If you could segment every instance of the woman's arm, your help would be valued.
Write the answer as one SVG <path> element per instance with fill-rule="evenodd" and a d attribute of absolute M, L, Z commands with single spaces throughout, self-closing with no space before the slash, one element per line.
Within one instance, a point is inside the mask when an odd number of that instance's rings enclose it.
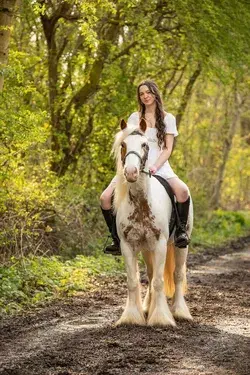
<path fill-rule="evenodd" d="M 168 160 L 172 152 L 173 145 L 174 141 L 174 135 L 172 134 L 166 134 L 165 137 L 165 146 L 163 150 L 154 164 L 154 165 L 149 167 L 150 170 L 152 174 L 156 173 L 158 169 L 160 169 L 164 163 Z"/>

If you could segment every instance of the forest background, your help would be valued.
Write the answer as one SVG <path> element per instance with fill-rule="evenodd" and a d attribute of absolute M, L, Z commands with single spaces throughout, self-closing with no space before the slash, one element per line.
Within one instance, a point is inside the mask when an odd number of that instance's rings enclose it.
<path fill-rule="evenodd" d="M 191 250 L 196 251 L 201 246 L 219 243 L 249 231 L 250 185 L 250 99 L 249 95 L 250 79 L 249 71 L 250 49 L 250 2 L 242 0 L 153 0 L 149 1 L 125 0 L 60 1 L 56 0 L 0 0 L 0 143 L 0 185 L 0 255 L 3 266 L 0 273 L 2 298 L 1 305 L 6 311 L 6 301 L 12 300 L 10 311 L 20 308 L 18 303 L 32 299 L 36 302 L 57 292 L 73 290 L 79 280 L 82 288 L 86 286 L 86 275 L 121 268 L 121 262 L 101 257 L 102 250 L 107 232 L 100 213 L 99 196 L 115 173 L 115 164 L 110 152 L 121 118 L 127 119 L 130 113 L 137 110 L 136 87 L 141 80 L 148 78 L 155 80 L 163 96 L 165 109 L 176 116 L 179 134 L 171 159 L 173 170 L 189 185 L 195 205 L 195 228 Z M 75 256 L 78 266 L 72 263 Z M 59 254 L 64 260 L 54 257 Z M 46 282 L 41 275 L 46 274 Z"/>

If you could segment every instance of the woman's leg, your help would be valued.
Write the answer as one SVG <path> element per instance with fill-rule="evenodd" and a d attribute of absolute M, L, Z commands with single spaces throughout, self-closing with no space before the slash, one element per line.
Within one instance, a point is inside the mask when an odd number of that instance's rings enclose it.
<path fill-rule="evenodd" d="M 108 245 L 104 250 L 104 252 L 110 254 L 115 255 L 119 255 L 121 254 L 120 247 L 120 243 L 116 228 L 116 218 L 114 214 L 113 215 L 112 204 L 112 197 L 114 190 L 116 182 L 117 181 L 114 177 L 108 187 L 104 190 L 100 197 L 102 214 L 103 214 L 106 223 L 108 227 L 110 233 L 113 240 L 112 244 Z"/>
<path fill-rule="evenodd" d="M 190 197 L 189 190 L 186 184 L 177 177 L 168 179 L 168 182 L 172 188 L 176 197 L 177 202 L 176 204 L 179 215 L 180 221 L 179 225 L 177 225 L 175 236 L 175 245 L 180 248 L 186 248 L 189 243 L 189 237 L 186 230 L 187 228 L 187 224 L 189 211 L 190 201 Z"/>
<path fill-rule="evenodd" d="M 189 197 L 189 190 L 186 184 L 181 180 L 177 177 L 174 177 L 167 180 L 167 181 L 171 187 L 176 197 L 177 202 L 182 203 L 186 201 Z"/>
<path fill-rule="evenodd" d="M 112 205 L 112 197 L 114 190 L 116 182 L 115 178 L 114 177 L 108 186 L 102 193 L 100 197 L 101 206 L 103 210 L 107 210 L 111 209 Z"/>

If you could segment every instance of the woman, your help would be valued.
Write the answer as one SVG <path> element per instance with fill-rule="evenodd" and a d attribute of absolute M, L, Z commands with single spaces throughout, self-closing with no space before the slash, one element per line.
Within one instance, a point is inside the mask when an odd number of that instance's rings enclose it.
<path fill-rule="evenodd" d="M 139 125 L 140 118 L 144 118 L 147 124 L 147 128 L 145 134 L 147 136 L 149 144 L 149 157 L 148 155 L 149 169 L 152 174 L 159 175 L 168 181 L 176 197 L 177 205 L 181 223 L 176 230 L 175 237 L 175 245 L 180 248 L 187 247 L 189 240 L 186 230 L 190 201 L 189 190 L 185 183 L 179 179 L 172 169 L 168 161 L 172 151 L 174 139 L 178 134 L 175 117 L 171 114 L 164 111 L 161 97 L 157 86 L 152 80 L 145 80 L 137 87 L 137 95 L 139 106 L 139 112 L 135 112 L 131 114 L 128 120 L 128 125 Z M 104 191 L 100 197 L 102 212 L 110 232 L 113 239 L 113 243 L 105 248 L 104 252 L 116 255 L 120 253 L 119 239 L 117 235 L 114 215 L 112 213 L 111 202 L 112 196 L 115 186 L 115 177 Z"/>

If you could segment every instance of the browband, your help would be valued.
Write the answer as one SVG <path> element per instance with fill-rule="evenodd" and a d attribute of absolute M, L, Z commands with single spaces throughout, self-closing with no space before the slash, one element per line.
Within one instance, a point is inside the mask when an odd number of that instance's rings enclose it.
<path fill-rule="evenodd" d="M 133 132 L 128 135 L 137 135 L 144 136 L 144 134 L 138 130 L 134 130 Z"/>

